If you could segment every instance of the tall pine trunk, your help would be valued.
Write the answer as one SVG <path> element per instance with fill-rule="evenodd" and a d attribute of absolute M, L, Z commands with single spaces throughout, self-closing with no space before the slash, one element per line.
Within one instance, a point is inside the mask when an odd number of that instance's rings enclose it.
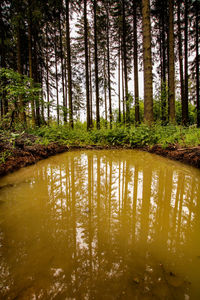
<path fill-rule="evenodd" d="M 91 126 L 90 109 L 90 97 L 89 80 L 89 67 L 88 50 L 88 29 L 87 12 L 87 0 L 84 0 L 84 37 L 85 55 L 85 65 L 86 83 L 86 99 L 87 117 L 87 130 L 89 130 Z"/>
<path fill-rule="evenodd" d="M 183 125 L 187 125 L 188 123 L 188 0 L 185 0 L 185 41 L 184 45 L 185 51 L 185 87 L 184 95 L 183 112 L 183 121 L 182 119 Z"/>
<path fill-rule="evenodd" d="M 122 77 L 122 96 L 123 112 L 123 122 L 125 125 L 126 121 L 126 116 L 125 101 L 125 93 L 124 78 L 124 68 L 123 59 L 121 60 L 122 68 L 122 73 L 121 71 Z"/>
<path fill-rule="evenodd" d="M 92 112 L 93 106 L 93 94 L 92 79 L 92 67 L 91 58 L 91 54 L 90 43 L 89 46 L 89 87 L 90 103 L 89 101 L 90 105 L 90 126 L 92 129 L 93 125 L 93 120 L 92 122 L 93 118 Z"/>
<path fill-rule="evenodd" d="M 137 10 L 136 3 L 134 0 L 133 5 L 133 29 L 134 47 L 134 84 L 135 102 L 135 122 L 137 125 L 140 121 L 139 110 L 139 89 L 138 70 L 138 42 L 137 17 Z"/>
<path fill-rule="evenodd" d="M 177 16 L 178 32 L 178 50 L 179 62 L 180 80 L 181 99 L 182 107 L 182 122 L 183 122 L 185 114 L 184 103 L 185 105 L 185 95 L 184 80 L 183 63 L 183 57 L 182 44 L 182 40 L 181 23 L 181 0 L 178 0 Z"/>
<path fill-rule="evenodd" d="M 97 35 L 97 12 L 96 14 L 97 6 L 97 0 L 94 0 L 93 6 L 94 16 L 94 41 L 95 59 L 95 78 L 96 96 L 96 125 L 97 129 L 100 129 L 100 121 L 99 104 L 99 85 L 98 68 L 98 52 Z"/>
<path fill-rule="evenodd" d="M 110 18 L 109 14 L 109 10 L 108 3 L 107 4 L 107 33 L 107 61 L 108 79 L 108 86 L 109 104 L 109 113 L 110 129 L 112 129 L 113 116 L 112 115 L 112 103 L 111 86 L 111 80 L 110 63 L 110 27 L 109 18 Z"/>
<path fill-rule="evenodd" d="M 107 128 L 108 119 L 107 112 L 107 81 L 106 66 L 106 58 L 105 49 L 104 52 L 104 96 L 105 112 L 105 127 Z"/>
<path fill-rule="evenodd" d="M 126 19 L 125 2 L 124 0 L 122 3 L 122 10 L 123 28 L 123 52 L 124 70 L 124 77 L 125 89 L 126 107 L 126 120 L 127 126 L 130 122 L 130 109 L 129 100 L 128 83 L 128 77 L 127 60 L 127 47 L 126 42 L 127 36 Z"/>
<path fill-rule="evenodd" d="M 28 2 L 28 47 L 29 65 L 29 75 L 32 80 L 33 80 L 33 63 L 32 46 L 32 16 L 31 5 L 30 0 Z M 32 97 L 31 101 L 31 105 L 32 123 L 34 127 L 36 124 L 35 107 L 34 99 Z M 32 84 L 34 84 L 33 81 Z"/>
<path fill-rule="evenodd" d="M 150 5 L 149 0 L 142 0 L 142 17 L 143 39 L 143 50 L 144 72 L 144 120 L 147 124 L 151 125 L 153 121 L 153 90 L 152 83 L 153 85 L 152 66 L 151 45 L 151 36 L 150 15 Z"/>
<path fill-rule="evenodd" d="M 71 128 L 73 128 L 74 127 L 73 122 L 73 111 L 72 94 L 72 75 L 71 58 L 71 54 L 70 37 L 70 32 L 69 15 L 69 0 L 67 0 L 65 1 L 66 5 L 66 29 L 67 55 L 67 62 L 68 80 L 68 91 L 69 109 L 69 123 Z"/>
<path fill-rule="evenodd" d="M 49 59 L 48 48 L 47 46 L 46 57 L 46 91 L 47 95 L 46 93 L 47 97 L 47 114 L 48 126 L 50 123 L 50 96 L 49 81 Z M 47 35 L 47 29 L 46 32 L 46 38 L 48 38 Z"/>
<path fill-rule="evenodd" d="M 174 2 L 173 0 L 169 0 L 169 118 L 170 122 L 174 123 L 175 121 L 175 72 L 174 53 L 174 21 L 173 14 Z"/>
<path fill-rule="evenodd" d="M 67 121 L 67 110 L 66 103 L 65 92 L 64 75 L 64 71 L 63 54 L 63 47 L 62 36 L 61 19 L 61 12 L 59 11 L 58 23 L 59 31 L 59 37 L 60 49 L 61 65 L 61 69 L 62 85 L 63 101 L 63 118 L 65 124 Z"/>
<path fill-rule="evenodd" d="M 199 129 L 200 125 L 200 99 L 199 82 L 199 15 L 198 4 L 196 0 L 196 94 L 197 100 L 196 104 L 197 110 L 197 126 Z"/>
<path fill-rule="evenodd" d="M 55 32 L 55 73 L 56 89 L 56 94 L 57 104 L 56 108 L 57 112 L 57 123 L 59 126 L 60 120 L 59 104 L 59 95 L 58 80 L 58 66 L 57 51 L 57 37 Z"/>
<path fill-rule="evenodd" d="M 21 54 L 21 34 L 20 25 L 20 21 L 18 21 L 17 28 L 17 68 L 18 72 L 20 75 L 22 77 L 22 73 L 23 73 L 22 69 Z M 24 104 L 23 97 L 22 95 L 19 95 L 19 118 L 21 122 L 23 125 L 24 126 L 26 125 L 25 108 Z M 18 107 L 17 103 L 15 103 L 15 106 L 18 110 Z M 22 82 L 22 78 L 21 79 Z"/>
<path fill-rule="evenodd" d="M 120 66 L 121 62 L 120 63 L 121 55 L 120 50 L 120 46 L 119 44 L 118 55 L 118 117 L 120 124 L 121 122 L 121 70 Z"/>

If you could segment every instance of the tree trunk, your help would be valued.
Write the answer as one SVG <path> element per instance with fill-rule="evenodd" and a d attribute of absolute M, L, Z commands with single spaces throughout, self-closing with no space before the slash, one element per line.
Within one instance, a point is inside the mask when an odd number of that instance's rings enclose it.
<path fill-rule="evenodd" d="M 183 114 L 183 121 L 182 119 L 183 125 L 187 125 L 188 123 L 188 0 L 185 0 L 185 46 L 184 44 L 185 48 L 185 88 L 184 97 Z"/>
<path fill-rule="evenodd" d="M 147 124 L 151 125 L 153 121 L 153 90 L 152 83 L 153 85 L 152 71 L 152 67 L 151 46 L 151 36 L 150 15 L 150 5 L 149 0 L 142 0 L 142 17 L 143 39 L 143 49 L 144 71 L 144 120 Z"/>
<path fill-rule="evenodd" d="M 0 27 L 2 28 L 1 33 L 0 40 L 1 38 L 0 56 L 1 57 L 0 62 L 0 66 L 1 68 L 5 68 L 6 67 L 5 54 L 6 51 L 5 46 L 5 34 L 3 29 L 2 12 L 2 8 L 0 3 Z M 3 90 L 1 96 L 1 118 L 8 113 L 8 103 L 5 92 L 5 88 L 4 88 L 6 85 L 6 78 L 2 78 L 2 82 Z"/>
<path fill-rule="evenodd" d="M 65 90 L 64 77 L 64 73 L 63 56 L 63 48 L 62 37 L 61 20 L 61 12 L 59 12 L 58 24 L 59 30 L 60 49 L 61 61 L 61 69 L 62 83 L 63 99 L 63 115 L 64 123 L 68 122 L 67 121 L 67 114 L 66 105 Z"/>
<path fill-rule="evenodd" d="M 38 75 L 39 77 L 38 60 L 38 48 L 37 50 L 38 32 L 36 26 L 34 29 L 33 35 L 33 39 L 34 57 L 34 61 L 33 66 L 34 64 L 33 73 L 34 82 L 37 83 L 39 82 Z M 39 127 L 40 125 L 40 111 L 39 94 L 38 97 L 35 98 L 35 117 L 36 123 Z"/>
<path fill-rule="evenodd" d="M 123 1 L 122 4 L 122 9 L 123 27 L 123 52 L 124 70 L 125 91 L 126 105 L 126 120 L 127 126 L 130 122 L 130 108 L 129 101 L 128 84 L 128 78 L 127 61 L 127 55 L 126 36 L 127 32 L 126 27 L 126 18 L 125 5 L 125 1 Z"/>
<path fill-rule="evenodd" d="M 169 0 L 169 118 L 170 122 L 174 123 L 175 121 L 175 72 L 174 53 L 174 25 L 173 14 L 174 2 L 173 0 Z"/>
<path fill-rule="evenodd" d="M 112 104 L 111 87 L 111 81 L 110 64 L 110 38 L 109 34 L 110 34 L 109 30 L 110 25 L 109 20 L 109 11 L 108 2 L 107 4 L 107 33 L 107 62 L 108 78 L 108 87 L 109 103 L 109 115 L 110 125 L 110 129 L 112 129 L 113 116 L 112 115 Z"/>
<path fill-rule="evenodd" d="M 90 102 L 90 125 L 92 129 L 93 125 L 93 120 L 92 122 L 93 118 L 92 112 L 93 106 L 93 94 L 92 79 L 92 67 L 91 58 L 91 54 L 90 43 L 89 46 L 89 86 Z"/>
<path fill-rule="evenodd" d="M 56 91 L 57 107 L 57 122 L 58 126 L 60 122 L 59 107 L 59 97 L 58 82 L 58 68 L 57 63 L 58 65 L 57 56 L 57 37 L 55 32 L 55 73 L 56 87 Z"/>
<path fill-rule="evenodd" d="M 87 0 L 84 0 L 84 36 L 85 54 L 85 65 L 86 83 L 86 99 L 87 117 L 87 129 L 88 131 L 91 127 L 90 108 L 90 97 L 89 80 L 89 68 L 88 51 L 88 29 L 87 12 Z"/>
<path fill-rule="evenodd" d="M 96 125 L 97 129 L 100 129 L 100 122 L 99 105 L 99 86 L 98 69 L 98 53 L 97 36 L 97 16 L 96 12 L 97 6 L 97 0 L 94 0 L 93 6 L 94 14 L 94 41 L 95 59 L 95 77 L 96 95 Z"/>
<path fill-rule="evenodd" d="M 125 99 L 124 84 L 124 71 L 123 58 L 121 62 L 122 66 L 122 94 L 123 108 L 123 122 L 125 125 L 126 121 L 126 117 L 125 104 Z"/>
<path fill-rule="evenodd" d="M 21 53 L 21 38 L 20 25 L 20 21 L 18 21 L 17 28 L 17 67 L 18 73 L 22 76 L 22 70 Z M 25 108 L 24 104 L 23 97 L 22 95 L 19 95 L 19 118 L 23 125 L 24 126 L 26 125 Z M 18 106 L 16 102 L 15 104 L 15 108 L 18 109 Z M 22 77 L 21 79 L 22 82 Z"/>
<path fill-rule="evenodd" d="M 32 16 L 31 5 L 30 0 L 28 2 L 28 47 L 29 65 L 29 75 L 32 80 L 33 80 L 33 64 L 32 47 Z M 32 121 L 32 125 L 35 126 L 36 124 L 35 109 L 35 105 L 33 97 L 31 100 L 31 107 Z M 33 82 L 32 83 L 33 85 Z"/>
<path fill-rule="evenodd" d="M 49 61 L 48 54 L 48 50 L 47 48 L 46 55 L 46 84 L 47 100 L 47 112 L 48 126 L 50 122 L 50 98 L 49 83 Z"/>
<path fill-rule="evenodd" d="M 140 122 L 139 109 L 139 89 L 138 70 L 138 42 L 137 37 L 138 39 L 137 24 L 137 9 L 135 1 L 133 3 L 133 26 L 134 44 L 134 83 L 135 101 L 135 121 L 136 125 Z"/>
<path fill-rule="evenodd" d="M 198 25 L 199 17 L 198 5 L 196 2 L 196 93 L 197 101 L 196 105 L 197 109 L 197 126 L 199 129 L 200 125 L 200 101 L 199 84 L 199 23 Z"/>
<path fill-rule="evenodd" d="M 69 123 L 71 128 L 75 127 L 74 126 L 73 121 L 73 105 L 72 100 L 72 75 L 71 58 L 71 54 L 70 37 L 70 32 L 69 15 L 69 0 L 67 0 L 65 1 L 66 5 L 66 29 L 67 55 L 67 61 L 68 79 L 68 90 L 69 108 Z"/>
<path fill-rule="evenodd" d="M 184 81 L 183 64 L 183 59 L 182 46 L 182 42 L 181 25 L 180 8 L 181 2 L 182 1 L 178 0 L 177 18 L 178 28 L 178 48 L 179 62 L 180 78 L 181 90 L 181 94 L 182 112 L 182 123 L 185 117 L 185 111 L 184 107 L 185 101 L 185 94 Z"/>
<path fill-rule="evenodd" d="M 161 49 L 160 53 L 161 57 L 161 114 L 162 124 L 166 124 L 167 116 L 166 116 L 167 92 L 166 87 L 167 89 L 166 82 L 166 41 L 165 18 L 166 10 L 164 9 L 165 10 L 161 12 L 161 22 L 160 26 L 161 36 L 161 42 L 160 40 Z M 164 0 L 161 4 L 162 6 L 166 5 Z"/>
<path fill-rule="evenodd" d="M 121 87 L 120 89 L 121 85 L 121 77 L 120 62 L 121 57 L 120 52 L 120 46 L 119 44 L 118 57 L 118 115 L 119 123 L 121 123 Z M 119 43 L 120 45 L 120 42 Z"/>
<path fill-rule="evenodd" d="M 107 129 L 107 122 L 108 124 L 107 120 L 108 122 L 107 113 L 107 83 L 106 68 L 106 60 L 105 49 L 104 51 L 104 95 L 105 111 L 105 126 Z"/>

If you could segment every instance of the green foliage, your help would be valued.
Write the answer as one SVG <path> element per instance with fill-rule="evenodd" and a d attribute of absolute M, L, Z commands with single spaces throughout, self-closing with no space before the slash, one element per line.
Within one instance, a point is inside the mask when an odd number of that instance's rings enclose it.
<path fill-rule="evenodd" d="M 9 128 L 13 113 L 18 116 L 21 108 L 19 102 L 19 98 L 23 99 L 23 109 L 25 109 L 32 100 L 36 100 L 40 101 L 41 87 L 37 84 L 33 84 L 33 80 L 25 75 L 21 75 L 18 73 L 10 69 L 0 68 L 0 97 L 6 99 L 8 104 L 8 113 L 4 117 L 0 124 L 1 128 Z"/>
<path fill-rule="evenodd" d="M 182 146 L 192 146 L 200 144 L 200 130 L 194 126 L 187 128 L 170 124 L 166 126 L 161 126 L 161 124 L 155 124 L 149 128 L 145 123 L 137 127 L 132 126 L 131 128 L 122 127 L 118 127 L 111 129 L 107 129 L 103 128 L 99 130 L 94 129 L 87 132 L 85 124 L 79 124 L 73 131 L 67 126 L 53 124 L 53 126 L 46 126 L 38 128 L 31 132 L 40 137 L 39 143 L 46 145 L 52 142 L 58 142 L 62 144 L 73 145 L 103 145 L 124 146 L 139 147 L 150 146 L 158 144 L 165 148 L 172 144 L 179 144 Z"/>

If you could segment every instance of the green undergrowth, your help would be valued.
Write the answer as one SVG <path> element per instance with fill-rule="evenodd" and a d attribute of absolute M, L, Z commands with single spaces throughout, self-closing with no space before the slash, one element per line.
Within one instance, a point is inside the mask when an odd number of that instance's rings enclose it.
<path fill-rule="evenodd" d="M 72 130 L 67 127 L 62 125 L 58 126 L 57 125 L 41 127 L 29 132 L 37 136 L 38 136 L 38 143 L 46 145 L 52 142 L 58 142 L 62 144 L 82 146 L 93 145 L 100 145 L 104 146 L 108 145 L 119 146 L 130 146 L 134 148 L 137 147 L 151 146 L 158 144 L 165 148 L 173 144 L 178 144 L 182 147 L 193 147 L 200 144 L 200 129 L 198 129 L 194 126 L 188 127 L 169 125 L 166 126 L 156 125 L 149 127 L 143 124 L 137 127 L 132 127 L 128 128 L 122 127 L 116 127 L 112 129 L 107 129 L 103 128 L 99 130 L 94 129 L 88 132 L 84 127 L 78 127 Z"/>

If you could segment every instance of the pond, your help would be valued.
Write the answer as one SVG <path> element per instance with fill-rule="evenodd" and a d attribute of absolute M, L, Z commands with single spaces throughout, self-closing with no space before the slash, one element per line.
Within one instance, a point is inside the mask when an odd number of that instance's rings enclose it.
<path fill-rule="evenodd" d="M 91 150 L 70 152 L 55 156 L 1 178 L 0 183 L 0 299 L 141 299 L 199 299 L 200 293 L 200 170 L 144 152 L 133 150 Z"/>

